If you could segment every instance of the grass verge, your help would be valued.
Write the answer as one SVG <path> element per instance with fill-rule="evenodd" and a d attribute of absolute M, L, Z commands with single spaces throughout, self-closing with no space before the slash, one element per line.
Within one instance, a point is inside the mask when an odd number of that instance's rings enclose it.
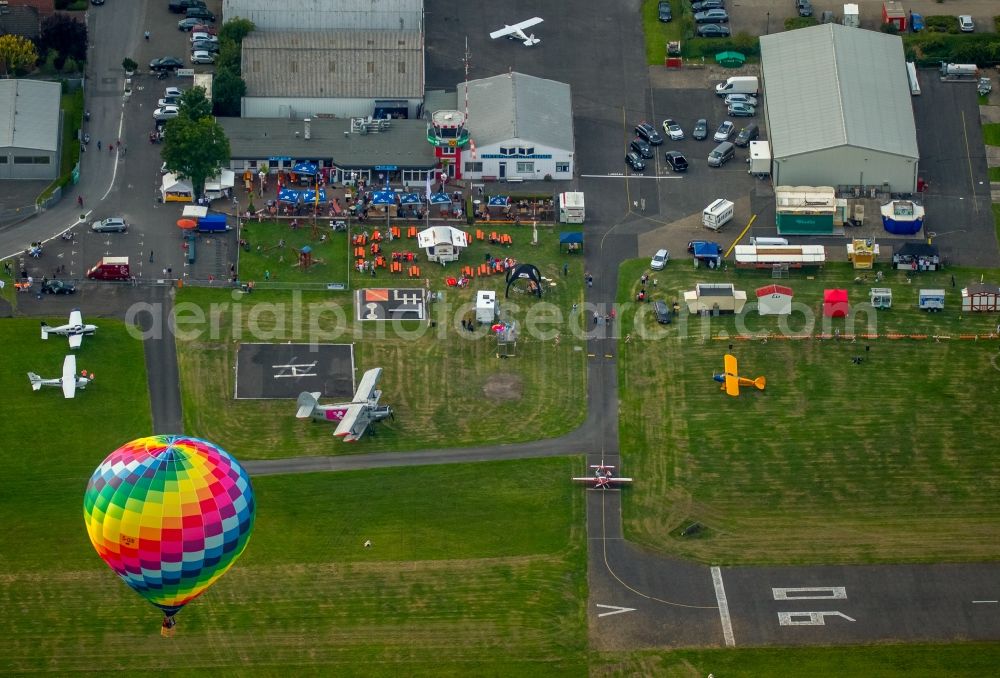
<path fill-rule="evenodd" d="M 987 145 L 996 146 L 1000 146 L 1000 123 L 987 123 L 982 125 L 984 143 Z"/>
<path fill-rule="evenodd" d="M 619 378 L 622 397 L 621 447 L 632 451 L 626 461 L 628 474 L 648 479 L 625 495 L 624 514 L 628 537 L 658 549 L 717 563 L 936 561 L 998 558 L 1000 510 L 991 499 L 1000 489 L 1000 473 L 992 459 L 998 435 L 979 423 L 982 406 L 1000 396 L 997 341 L 958 341 L 959 333 L 992 333 L 998 320 L 994 314 L 961 315 L 957 289 L 980 278 L 1000 279 L 996 272 L 956 270 L 922 275 L 908 285 L 902 272 L 888 271 L 881 285 L 894 289 L 894 308 L 871 317 L 875 331 L 952 335 L 952 340 L 738 341 L 726 338 L 746 332 L 779 331 L 775 318 L 748 314 L 743 329 L 735 317 L 701 318 L 683 313 L 674 324 L 659 332 L 650 318 L 623 311 L 623 325 L 639 322 L 635 340 L 622 346 Z M 853 284 L 854 270 L 834 263 L 808 279 L 798 276 L 789 281 L 797 300 L 818 316 L 823 288 L 846 286 L 855 305 L 866 299 L 870 284 Z M 772 281 L 749 271 L 699 272 L 679 265 L 657 274 L 659 295 L 671 301 L 699 280 L 730 281 L 753 297 L 753 290 Z M 767 391 L 748 390 L 736 399 L 722 394 L 710 377 L 722 369 L 722 356 L 732 350 L 745 377 L 767 376 Z M 930 316 L 915 309 L 917 287 L 939 287 L 947 289 L 946 311 Z M 633 295 L 646 262 L 630 262 L 621 269 L 621 301 Z M 681 528 L 694 521 L 705 528 L 697 538 L 679 537 Z M 852 331 L 841 318 L 815 331 Z M 805 323 L 800 312 L 786 321 L 797 332 Z"/>
<path fill-rule="evenodd" d="M 976 677 L 990 674 L 1000 660 L 1000 644 L 976 643 L 951 645 L 921 644 L 839 647 L 714 650 L 686 650 L 666 652 L 646 651 L 627 654 L 600 654 L 591 663 L 590 676 L 704 676 L 712 674 L 719 676 L 756 678 L 762 676 L 783 676 L 789 678 L 838 678 L 842 676 L 933 678 L 940 676 Z"/>
<path fill-rule="evenodd" d="M 119 581 L 97 558 L 86 539 L 78 503 L 84 487 L 79 477 L 70 493 L 77 537 L 62 543 L 62 558 L 32 558 L 0 576 L 0 600 L 8 612 L 0 619 L 0 666 L 5 672 L 101 670 L 212 672 L 240 667 L 268 675 L 294 670 L 297 675 L 580 675 L 586 671 L 586 566 L 583 523 L 583 494 L 566 481 L 580 459 L 557 459 L 253 479 L 258 499 L 258 521 L 248 549 L 236 567 L 178 615 L 178 634 L 173 643 L 160 639 L 158 613 Z M 34 539 L 39 541 L 47 526 L 38 522 Z M 361 547 L 366 537 L 374 542 L 371 550 Z"/>

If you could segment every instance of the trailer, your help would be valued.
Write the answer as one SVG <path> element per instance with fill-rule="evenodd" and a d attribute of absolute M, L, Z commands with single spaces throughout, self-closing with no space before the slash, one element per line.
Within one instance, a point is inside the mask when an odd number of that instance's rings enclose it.
<path fill-rule="evenodd" d="M 734 212 L 734 203 L 728 200 L 719 198 L 715 200 L 703 210 L 702 222 L 705 227 L 716 232 L 720 229 L 733 218 Z"/>
<path fill-rule="evenodd" d="M 481 290 L 477 292 L 475 312 L 477 322 L 482 323 L 493 324 L 499 317 L 499 308 L 496 297 L 496 291 Z"/>
<path fill-rule="evenodd" d="M 776 265 L 792 268 L 801 268 L 805 266 L 822 266 L 826 259 L 824 246 L 819 245 L 785 246 L 771 246 L 737 245 L 735 249 L 735 262 L 738 267 L 749 268 L 772 268 Z"/>
<path fill-rule="evenodd" d="M 889 24 L 894 25 L 899 33 L 905 32 L 907 28 L 907 16 L 900 2 L 893 0 L 887 0 L 883 2 L 882 13 L 882 25 Z"/>
<path fill-rule="evenodd" d="M 759 178 L 765 178 L 771 174 L 771 167 L 772 159 L 769 142 L 765 141 L 751 141 L 749 145 L 749 155 L 747 159 L 748 166 L 748 173 Z"/>
<path fill-rule="evenodd" d="M 859 5 L 855 3 L 844 4 L 843 13 L 842 24 L 849 27 L 860 28 L 860 18 Z"/>
<path fill-rule="evenodd" d="M 944 309 L 945 293 L 945 289 L 920 289 L 918 299 L 918 309 L 930 312 L 939 312 Z"/>
<path fill-rule="evenodd" d="M 583 192 L 565 192 L 558 194 L 559 218 L 560 223 L 568 223 L 579 224 L 584 223 L 585 217 L 585 197 Z"/>

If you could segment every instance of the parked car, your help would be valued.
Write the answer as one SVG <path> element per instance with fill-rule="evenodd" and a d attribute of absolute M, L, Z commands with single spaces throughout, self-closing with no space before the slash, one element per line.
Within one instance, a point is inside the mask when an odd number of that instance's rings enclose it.
<path fill-rule="evenodd" d="M 735 103 L 728 106 L 727 114 L 732 117 L 750 117 L 755 116 L 755 107 L 745 104 L 739 103 Z"/>
<path fill-rule="evenodd" d="M 645 163 L 640 155 L 633 151 L 629 151 L 627 154 L 625 159 L 627 164 L 635 171 L 640 172 L 644 171 L 646 167 Z"/>
<path fill-rule="evenodd" d="M 164 97 L 175 97 L 179 98 L 182 94 L 183 90 L 177 87 L 167 87 L 164 93 Z"/>
<path fill-rule="evenodd" d="M 642 139 L 640 138 L 634 138 L 630 144 L 630 149 L 638 154 L 645 159 L 650 159 L 654 157 L 654 153 L 651 146 Z"/>
<path fill-rule="evenodd" d="M 192 52 L 199 51 L 205 51 L 216 55 L 219 51 L 219 43 L 208 41 L 196 41 L 191 43 L 190 47 Z"/>
<path fill-rule="evenodd" d="M 725 0 L 699 0 L 701 1 L 693 2 L 691 6 L 692 12 L 696 13 L 706 11 L 712 9 L 724 9 L 725 5 Z"/>
<path fill-rule="evenodd" d="M 669 253 L 667 249 L 660 249 L 651 257 L 650 268 L 653 270 L 662 270 L 669 260 Z"/>
<path fill-rule="evenodd" d="M 663 138 L 655 128 L 655 127 L 647 122 L 643 122 L 635 127 L 635 133 L 641 138 L 651 145 L 655 146 L 663 144 Z"/>
<path fill-rule="evenodd" d="M 910 16 L 910 28 L 913 33 L 920 32 L 926 27 L 923 16 L 918 13 L 910 11 L 909 18 Z"/>
<path fill-rule="evenodd" d="M 680 140 L 684 139 L 684 132 L 678 123 L 673 119 L 668 118 L 663 121 L 662 126 L 664 131 L 671 140 Z"/>
<path fill-rule="evenodd" d="M 127 232 L 127 224 L 123 217 L 111 217 L 103 220 L 92 223 L 91 229 L 95 232 Z"/>
<path fill-rule="evenodd" d="M 175 118 L 179 115 L 179 110 L 177 106 L 164 106 L 154 110 L 153 114 L 154 120 L 163 121 Z"/>
<path fill-rule="evenodd" d="M 758 102 L 755 96 L 748 94 L 737 93 L 726 95 L 724 101 L 727 106 L 736 103 L 746 104 L 752 106 L 757 106 Z"/>
<path fill-rule="evenodd" d="M 185 13 L 189 8 L 200 7 L 206 7 L 204 0 L 170 0 L 168 7 L 169 11 L 173 13 Z"/>
<path fill-rule="evenodd" d="M 677 151 L 667 151 L 665 154 L 665 160 L 673 172 L 685 172 L 688 168 L 688 162 L 683 154 Z"/>
<path fill-rule="evenodd" d="M 178 21 L 178 29 L 182 31 L 193 31 L 196 27 L 203 26 L 202 20 L 197 18 L 186 18 Z"/>
<path fill-rule="evenodd" d="M 191 7 L 186 10 L 186 18 L 202 19 L 202 23 L 207 22 L 214 22 L 216 18 L 214 14 L 205 7 Z"/>
<path fill-rule="evenodd" d="M 729 21 L 728 13 L 722 9 L 711 9 L 702 12 L 694 13 L 694 19 L 696 24 L 713 23 L 728 23 Z"/>
<path fill-rule="evenodd" d="M 191 64 L 211 64 L 215 62 L 215 55 L 211 52 L 204 50 L 193 51 L 191 58 Z"/>
<path fill-rule="evenodd" d="M 713 138 L 715 142 L 723 142 L 728 141 L 734 132 L 735 126 L 732 122 L 727 120 L 722 123 L 714 135 Z"/>
<path fill-rule="evenodd" d="M 207 33 L 216 37 L 218 30 L 214 25 L 206 23 L 198 23 L 193 25 L 191 29 L 192 32 Z"/>
<path fill-rule="evenodd" d="M 105 0 L 91 0 L 91 4 L 96 6 L 100 5 L 104 5 Z"/>
<path fill-rule="evenodd" d="M 179 97 L 165 97 L 158 100 L 157 106 L 161 108 L 169 106 L 179 106 Z"/>
<path fill-rule="evenodd" d="M 795 0 L 795 4 L 799 17 L 809 17 L 813 15 L 813 9 L 810 0 Z"/>
<path fill-rule="evenodd" d="M 654 316 L 659 324 L 671 324 L 671 313 L 669 307 L 665 301 L 661 300 L 657 300 L 652 305 Z"/>
<path fill-rule="evenodd" d="M 703 118 L 702 119 L 698 119 L 692 131 L 692 138 L 696 140 L 703 140 L 707 138 L 708 134 L 708 120 Z"/>
<path fill-rule="evenodd" d="M 970 15 L 960 15 L 958 17 L 959 27 L 962 32 L 975 32 L 975 25 L 973 19 Z"/>
<path fill-rule="evenodd" d="M 161 58 L 151 60 L 149 67 L 151 71 L 165 71 L 174 70 L 184 67 L 184 62 L 176 57 L 163 57 Z"/>
<path fill-rule="evenodd" d="M 661 0 L 658 3 L 658 19 L 662 22 L 668 22 L 672 21 L 672 9 L 668 0 Z"/>
<path fill-rule="evenodd" d="M 729 27 L 716 24 L 705 24 L 697 27 L 696 32 L 699 37 L 704 37 L 708 38 L 715 37 L 729 37 L 731 34 Z"/>
<path fill-rule="evenodd" d="M 54 280 L 48 280 L 43 283 L 41 290 L 44 293 L 57 295 L 60 294 L 73 294 L 76 290 L 74 285 L 68 282 L 52 279 Z"/>
<path fill-rule="evenodd" d="M 748 147 L 751 141 L 758 139 L 759 135 L 759 129 L 758 125 L 754 123 L 750 123 L 739 131 L 734 142 L 736 146 L 743 147 Z"/>
<path fill-rule="evenodd" d="M 208 41 L 218 43 L 219 41 L 217 36 L 206 31 L 192 29 L 190 39 L 191 42 L 200 41 Z"/>

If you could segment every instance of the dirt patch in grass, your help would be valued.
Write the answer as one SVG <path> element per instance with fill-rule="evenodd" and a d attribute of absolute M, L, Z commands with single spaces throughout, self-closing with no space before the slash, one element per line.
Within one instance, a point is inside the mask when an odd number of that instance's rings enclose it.
<path fill-rule="evenodd" d="M 497 374 L 488 378 L 483 387 L 483 393 L 486 398 L 493 402 L 508 402 L 521 400 L 523 396 L 523 381 L 520 375 L 510 374 Z"/>

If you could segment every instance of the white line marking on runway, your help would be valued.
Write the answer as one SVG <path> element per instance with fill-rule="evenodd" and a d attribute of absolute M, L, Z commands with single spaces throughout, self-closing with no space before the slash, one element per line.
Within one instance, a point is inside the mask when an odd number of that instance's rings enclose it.
<path fill-rule="evenodd" d="M 626 179 L 682 179 L 685 177 L 673 175 L 653 175 L 649 176 L 643 175 L 606 174 L 602 175 L 592 174 L 585 174 L 580 177 L 587 178 L 603 178 Z"/>
<path fill-rule="evenodd" d="M 609 616 L 635 611 L 635 608 L 631 608 L 611 605 L 595 604 L 596 607 L 611 610 L 611 611 L 597 614 L 599 618 Z"/>
<path fill-rule="evenodd" d="M 996 600 L 973 600 L 972 603 L 975 604 L 995 604 L 1000 603 L 1000 601 Z"/>
<path fill-rule="evenodd" d="M 719 610 L 726 647 L 735 647 L 735 642 L 727 600 L 720 569 L 719 567 L 711 567 L 711 573 Z"/>

